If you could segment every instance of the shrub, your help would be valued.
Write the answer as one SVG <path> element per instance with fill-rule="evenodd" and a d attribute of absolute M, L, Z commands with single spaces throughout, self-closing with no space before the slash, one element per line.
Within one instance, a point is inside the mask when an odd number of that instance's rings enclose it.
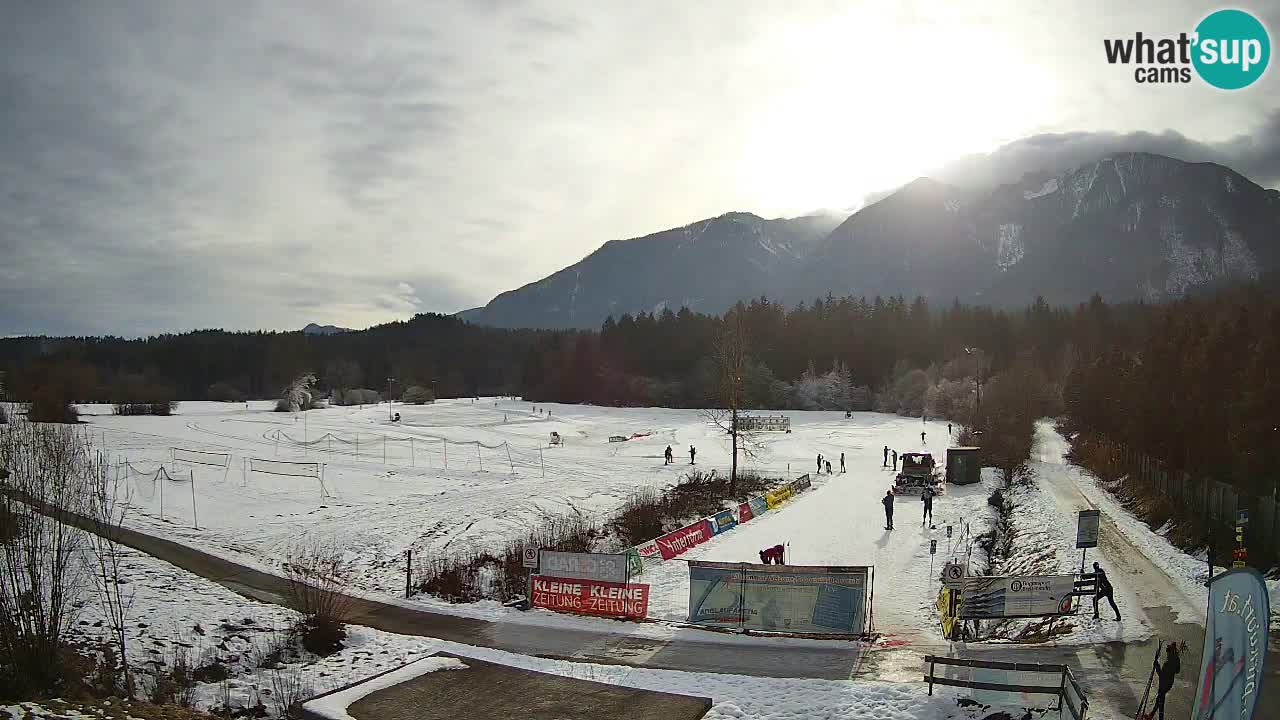
<path fill-rule="evenodd" d="M 121 416 L 140 416 L 144 415 L 165 416 L 171 415 L 178 405 L 175 401 L 159 401 L 155 402 L 119 403 L 113 404 L 113 414 Z"/>
<path fill-rule="evenodd" d="M 404 403 L 421 405 L 430 402 L 434 402 L 435 398 L 431 390 L 420 386 L 411 386 L 404 391 L 401 399 Z"/>
<path fill-rule="evenodd" d="M 244 401 L 244 395 L 240 389 L 229 383 L 225 382 L 218 382 L 209 386 L 207 390 L 207 398 L 211 401 L 240 403 Z"/>
<path fill-rule="evenodd" d="M 376 404 L 381 401 L 381 397 L 378 392 L 370 389 L 352 389 L 341 392 L 335 391 L 335 399 L 340 399 L 340 404 L 349 406 L 354 405 Z"/>
<path fill-rule="evenodd" d="M 287 599 L 289 605 L 303 615 L 297 626 L 303 646 L 309 651 L 322 656 L 331 654 L 341 648 L 346 635 L 344 627 L 352 608 L 352 599 L 343 592 L 349 568 L 342 545 L 336 540 L 302 540 L 288 549 L 283 569 L 288 582 Z"/>
<path fill-rule="evenodd" d="M 294 379 L 284 390 L 281 397 L 277 403 L 276 412 L 298 412 L 312 409 L 316 406 L 317 396 L 313 389 L 317 378 L 312 374 L 306 373 Z"/>
<path fill-rule="evenodd" d="M 28 407 L 28 419 L 34 422 L 55 423 L 78 423 L 78 412 L 67 393 L 60 386 L 50 385 L 38 389 L 33 395 Z"/>

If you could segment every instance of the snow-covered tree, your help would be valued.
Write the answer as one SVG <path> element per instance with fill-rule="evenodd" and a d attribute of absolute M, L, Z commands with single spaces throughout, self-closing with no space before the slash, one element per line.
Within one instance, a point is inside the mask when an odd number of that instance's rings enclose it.
<path fill-rule="evenodd" d="M 287 386 L 277 404 L 276 410 L 280 412 L 297 412 L 314 408 L 316 398 L 313 389 L 317 380 L 314 374 L 305 373 L 296 378 Z"/>

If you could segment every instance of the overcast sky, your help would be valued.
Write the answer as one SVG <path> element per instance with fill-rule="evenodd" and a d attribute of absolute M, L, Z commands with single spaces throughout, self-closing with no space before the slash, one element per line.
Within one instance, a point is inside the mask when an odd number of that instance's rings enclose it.
<path fill-rule="evenodd" d="M 156 0 L 152 2 L 18 2 L 6 3 L 0 30 L 0 334 L 141 334 L 203 327 L 296 329 L 311 321 L 361 327 L 426 311 L 457 312 L 577 261 L 609 239 L 638 236 L 737 209 L 774 217 L 856 205 L 869 195 L 1012 143 L 1038 153 L 1003 151 L 1012 164 L 1042 161 L 1048 147 L 1074 152 L 1131 141 L 1197 160 L 1233 161 L 1263 185 L 1280 183 L 1280 85 L 1275 68 L 1247 90 L 1228 93 L 1193 85 L 1144 86 L 1103 58 L 1102 38 L 1186 32 L 1215 5 L 1199 3 L 828 3 L 791 0 L 518 2 Z M 1276 34 L 1280 10 L 1253 8 Z"/>

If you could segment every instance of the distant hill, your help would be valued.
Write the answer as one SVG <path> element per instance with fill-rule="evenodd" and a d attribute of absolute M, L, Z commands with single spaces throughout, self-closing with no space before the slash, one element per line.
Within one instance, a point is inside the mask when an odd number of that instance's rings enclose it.
<path fill-rule="evenodd" d="M 484 307 L 462 312 L 461 317 L 475 323 L 505 327 L 596 328 L 609 315 L 685 307 L 709 313 L 720 313 L 738 300 L 766 295 L 792 304 L 827 295 L 924 295 L 936 303 L 956 300 L 1010 307 L 1028 304 L 1039 294 L 1054 303 L 1076 303 L 1098 293 L 1111 302 L 1176 298 L 1198 288 L 1257 277 L 1280 268 L 1280 193 L 1262 188 L 1231 169 L 1211 163 L 1190 163 L 1152 153 L 1114 154 L 1060 174 L 1027 175 L 1019 182 L 984 191 L 959 188 L 922 177 L 835 225 L 827 216 L 772 221 L 736 212 L 636 239 L 608 242 L 585 259 L 535 283 L 501 294 Z"/>
<path fill-rule="evenodd" d="M 342 333 L 352 332 L 352 329 L 340 327 L 332 325 L 319 325 L 315 323 L 310 323 L 301 330 L 305 335 L 334 335 Z"/>

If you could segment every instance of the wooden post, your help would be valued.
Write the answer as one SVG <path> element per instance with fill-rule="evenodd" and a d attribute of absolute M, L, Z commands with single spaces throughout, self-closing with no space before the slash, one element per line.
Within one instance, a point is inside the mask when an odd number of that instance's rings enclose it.
<path fill-rule="evenodd" d="M 386 463 L 386 445 L 387 439 L 385 435 L 383 437 L 383 460 L 384 466 Z"/>
<path fill-rule="evenodd" d="M 447 469 L 447 449 L 448 441 L 446 437 L 442 442 L 443 446 L 443 452 L 444 468 Z"/>
<path fill-rule="evenodd" d="M 164 521 L 163 504 L 164 497 L 163 499 L 164 480 L 162 477 L 163 465 L 161 468 L 157 470 L 155 475 L 156 481 L 159 486 L 160 504 L 160 518 Z"/>
<path fill-rule="evenodd" d="M 932 697 L 933 691 L 933 679 L 935 671 L 935 666 L 934 655 L 927 656 L 930 664 L 929 679 L 929 686 L 928 695 Z"/>
<path fill-rule="evenodd" d="M 411 467 L 416 467 L 416 461 L 414 453 L 415 453 L 414 448 L 414 440 L 411 436 L 409 440 L 410 441 L 411 457 Z"/>
<path fill-rule="evenodd" d="M 412 557 L 412 549 L 406 549 L 406 567 L 405 590 L 405 597 L 407 598 L 411 597 L 411 579 Z"/>
<path fill-rule="evenodd" d="M 511 474 L 514 475 L 514 467 L 510 452 L 509 443 L 503 442 L 507 452 Z"/>
<path fill-rule="evenodd" d="M 478 461 L 479 465 L 479 471 L 483 472 L 483 464 L 481 455 L 480 450 L 480 445 L 479 441 L 476 441 L 476 445 Z"/>
<path fill-rule="evenodd" d="M 545 479 L 545 464 L 543 456 L 543 449 L 539 443 L 539 452 L 541 471 L 541 476 Z"/>
<path fill-rule="evenodd" d="M 198 530 L 198 521 L 196 497 L 194 478 L 194 471 L 191 469 L 190 474 L 192 494 L 193 504 L 193 528 Z"/>
<path fill-rule="evenodd" d="M 355 435 L 355 455 L 356 459 L 359 459 L 359 435 L 358 431 Z"/>

